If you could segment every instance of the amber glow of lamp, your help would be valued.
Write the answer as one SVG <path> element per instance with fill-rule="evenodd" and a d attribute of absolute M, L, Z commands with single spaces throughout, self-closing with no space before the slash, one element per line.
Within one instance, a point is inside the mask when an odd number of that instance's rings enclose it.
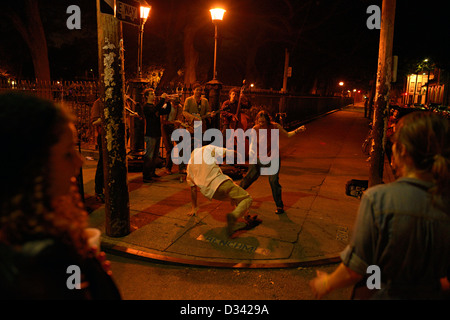
<path fill-rule="evenodd" d="M 140 14 L 141 22 L 139 28 L 139 33 L 138 54 L 138 79 L 142 78 L 142 56 L 143 40 L 144 26 L 146 21 L 147 21 L 151 8 L 151 6 L 140 6 Z"/>
<path fill-rule="evenodd" d="M 217 23 L 217 22 L 223 20 L 224 12 L 225 14 L 226 10 L 221 8 L 213 8 L 215 9 L 210 9 L 211 17 L 213 22 L 215 26 L 215 35 L 214 40 L 215 38 L 214 57 L 214 65 L 213 76 L 213 80 L 216 80 L 216 72 L 217 52 L 218 28 Z"/>

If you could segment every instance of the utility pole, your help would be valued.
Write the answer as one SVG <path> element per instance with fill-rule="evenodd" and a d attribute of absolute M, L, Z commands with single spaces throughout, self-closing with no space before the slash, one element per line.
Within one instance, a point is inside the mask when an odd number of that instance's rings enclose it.
<path fill-rule="evenodd" d="M 369 179 L 369 187 L 382 183 L 383 177 L 384 158 L 385 132 L 387 118 L 390 88 L 392 76 L 392 68 L 393 62 L 392 55 L 394 27 L 396 0 L 383 0 L 382 5 L 382 11 L 379 50 L 378 65 L 376 88 L 375 105 L 373 127 L 374 147 L 371 156 Z"/>
<path fill-rule="evenodd" d="M 283 82 L 283 86 L 282 90 L 283 92 L 287 92 L 287 82 L 288 78 L 289 60 L 289 53 L 286 47 L 285 52 L 285 58 L 284 71 Z"/>
<path fill-rule="evenodd" d="M 122 27 L 121 22 L 112 15 L 102 13 L 100 9 L 100 0 L 97 0 L 97 17 L 99 64 L 100 94 L 104 107 L 102 115 L 103 159 L 105 186 L 105 217 L 106 235 L 113 237 L 121 237 L 127 235 L 130 231 L 130 216 L 127 172 L 124 108 L 124 69 Z"/>
<path fill-rule="evenodd" d="M 283 82 L 283 86 L 281 90 L 281 96 L 279 104 L 279 113 L 284 113 L 286 110 L 286 103 L 287 83 L 288 78 L 289 62 L 289 53 L 287 47 L 285 50 L 285 60 L 284 69 Z"/>

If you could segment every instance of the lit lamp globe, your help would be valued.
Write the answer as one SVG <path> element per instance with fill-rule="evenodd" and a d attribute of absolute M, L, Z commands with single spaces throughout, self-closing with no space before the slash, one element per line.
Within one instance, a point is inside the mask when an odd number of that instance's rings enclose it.
<path fill-rule="evenodd" d="M 214 40 L 215 38 L 214 55 L 214 63 L 213 76 L 213 80 L 211 80 L 215 82 L 217 81 L 216 74 L 217 52 L 217 45 L 218 35 L 217 26 L 217 22 L 222 20 L 225 12 L 227 11 L 221 8 L 213 8 L 215 9 L 210 9 L 211 17 L 213 22 L 215 26 L 215 33 Z"/>
<path fill-rule="evenodd" d="M 223 20 L 224 12 L 225 14 L 226 10 L 221 8 L 213 8 L 215 9 L 210 9 L 211 17 L 213 21 Z"/>
<path fill-rule="evenodd" d="M 148 19 L 149 13 L 151 9 L 151 7 L 141 6 L 140 7 L 140 18 L 144 20 L 144 21 Z"/>

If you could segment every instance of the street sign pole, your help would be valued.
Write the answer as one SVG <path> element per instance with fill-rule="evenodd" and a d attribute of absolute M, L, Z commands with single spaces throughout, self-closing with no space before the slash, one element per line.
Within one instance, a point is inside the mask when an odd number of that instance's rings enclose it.
<path fill-rule="evenodd" d="M 99 64 L 100 96 L 103 102 L 104 110 L 102 114 L 102 142 L 105 189 L 105 222 L 106 234 L 111 237 L 121 237 L 130 233 L 130 215 L 128 186 L 125 130 L 124 107 L 124 69 L 122 27 L 121 22 L 112 15 L 102 13 L 101 2 L 106 0 L 97 0 L 97 17 Z"/>

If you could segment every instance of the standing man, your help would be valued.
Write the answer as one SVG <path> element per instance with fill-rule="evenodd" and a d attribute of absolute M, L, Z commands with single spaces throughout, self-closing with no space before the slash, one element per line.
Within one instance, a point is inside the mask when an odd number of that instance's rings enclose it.
<path fill-rule="evenodd" d="M 167 94 L 163 93 L 160 100 L 157 105 L 154 104 L 156 99 L 154 91 L 151 87 L 144 92 L 144 98 L 146 96 L 147 102 L 143 107 L 144 116 L 146 121 L 146 126 L 144 140 L 145 140 L 146 148 L 144 156 L 143 171 L 143 182 L 148 183 L 153 182 L 153 179 L 158 177 L 155 172 L 161 137 L 161 127 L 160 116 L 170 114 L 171 106 L 169 102 L 166 103 Z"/>
<path fill-rule="evenodd" d="M 171 170 L 173 165 L 171 154 L 174 146 L 171 137 L 176 125 L 181 122 L 179 119 L 182 113 L 182 107 L 180 103 L 180 99 L 181 98 L 177 97 L 170 102 L 171 108 L 171 112 L 167 115 L 161 115 L 161 125 L 162 139 L 164 146 L 166 150 L 166 154 L 165 173 L 168 174 L 172 174 Z"/>
<path fill-rule="evenodd" d="M 96 200 L 103 203 L 105 202 L 104 189 L 104 178 L 103 163 L 102 140 L 102 122 L 101 115 L 103 111 L 104 105 L 100 97 L 94 103 L 91 109 L 91 123 L 95 129 L 95 133 L 97 136 L 97 143 L 99 155 L 95 176 L 95 194 Z"/>
<path fill-rule="evenodd" d="M 206 123 L 205 118 L 214 115 L 210 113 L 210 106 L 208 100 L 204 97 L 202 97 L 202 87 L 198 84 L 194 84 L 193 88 L 194 94 L 186 99 L 184 105 L 183 114 L 188 122 L 192 125 L 194 125 L 194 121 L 202 121 L 202 132 L 206 131 Z"/>
<path fill-rule="evenodd" d="M 271 121 L 270 115 L 265 111 L 260 111 L 256 117 L 256 124 L 253 128 L 257 134 L 257 149 L 259 151 L 261 145 L 265 145 L 267 153 L 266 154 L 263 163 L 261 162 L 260 153 L 256 164 L 250 164 L 247 173 L 240 183 L 240 187 L 246 190 L 254 182 L 259 178 L 262 168 L 272 167 L 275 163 L 277 166 L 275 172 L 268 175 L 273 198 L 277 207 L 275 214 L 284 214 L 284 205 L 282 199 L 282 188 L 279 182 L 280 159 L 279 156 L 279 145 L 272 146 L 272 138 L 271 140 L 272 130 L 277 130 L 282 133 L 285 137 L 290 138 L 294 136 L 298 133 L 306 130 L 305 126 L 302 126 L 292 131 L 288 132 L 279 124 Z M 270 159 L 270 163 L 264 163 L 266 159 Z M 271 154 L 272 148 L 274 148 L 275 154 Z M 250 150 L 257 150 L 255 148 L 251 146 Z"/>
<path fill-rule="evenodd" d="M 206 122 L 206 118 L 214 114 L 210 114 L 210 106 L 208 100 L 202 96 L 202 87 L 197 83 L 193 85 L 194 94 L 186 99 L 184 103 L 183 114 L 184 117 L 190 127 L 186 129 L 190 132 L 194 132 L 196 126 L 201 125 L 202 133 L 204 133 L 207 127 Z M 196 146 L 202 146 L 204 142 L 200 141 L 196 141 L 194 138 L 194 134 L 191 135 L 191 153 Z M 182 162 L 179 166 L 181 173 L 186 173 L 186 164 Z M 200 121 L 202 124 L 195 124 L 194 121 Z"/>
<path fill-rule="evenodd" d="M 201 193 L 210 200 L 215 199 L 221 201 L 225 201 L 229 200 L 235 207 L 233 211 L 227 214 L 227 235 L 231 236 L 237 220 L 246 213 L 252 203 L 252 198 L 246 191 L 233 182 L 231 178 L 223 173 L 217 163 L 219 159 L 223 159 L 226 155 L 227 149 L 218 147 L 213 145 L 208 145 L 196 149 L 192 152 L 187 169 L 187 176 L 186 180 L 191 188 L 191 200 L 192 208 L 188 215 L 193 216 L 198 212 L 197 195 L 197 188 L 199 188 Z M 248 218 L 247 223 L 257 222 L 255 218 Z"/>
<path fill-rule="evenodd" d="M 229 92 L 229 99 L 223 102 L 220 112 L 221 116 L 221 130 L 224 136 L 226 136 L 225 133 L 226 129 L 233 129 L 242 128 L 245 132 L 250 121 L 249 117 L 244 113 L 237 114 L 239 104 L 240 92 L 240 88 L 234 87 Z M 242 94 L 241 100 L 240 109 L 250 109 L 251 105 L 250 101 L 244 96 Z"/>

